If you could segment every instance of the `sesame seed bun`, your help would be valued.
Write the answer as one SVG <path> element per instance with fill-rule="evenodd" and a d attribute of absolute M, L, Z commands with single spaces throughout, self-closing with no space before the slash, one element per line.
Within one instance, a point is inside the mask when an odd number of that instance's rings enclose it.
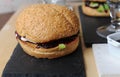
<path fill-rule="evenodd" d="M 16 24 L 16 29 L 19 35 L 20 34 L 21 36 L 25 36 L 25 37 L 33 42 L 41 42 L 39 43 L 47 42 L 53 40 L 59 39 L 65 37 L 71 36 L 77 33 L 79 29 L 79 24 L 78 19 L 74 12 L 63 6 L 56 5 L 50 4 L 35 4 L 37 5 L 33 5 L 26 8 L 21 12 L 17 19 Z"/>
<path fill-rule="evenodd" d="M 79 35 L 77 35 L 75 39 L 70 42 L 65 44 L 66 47 L 60 51 L 59 46 L 57 46 L 50 48 L 42 48 L 44 47 L 37 48 L 37 43 L 44 43 L 49 42 L 54 40 L 58 40 L 63 38 L 70 37 L 74 35 L 78 34 L 79 30 L 79 21 L 75 13 L 69 9 L 63 6 L 52 4 L 34 4 L 36 5 L 29 6 L 22 11 L 21 12 L 18 16 L 16 21 L 15 28 L 16 26 L 16 31 L 19 35 L 20 37 L 24 37 L 30 41 L 31 42 L 24 41 L 18 38 L 17 39 L 24 51 L 28 54 L 37 58 L 49 58 L 47 59 L 57 58 L 63 56 L 64 56 L 73 52 L 74 52 L 77 47 L 79 43 Z M 34 43 L 31 43 L 32 42 Z"/>

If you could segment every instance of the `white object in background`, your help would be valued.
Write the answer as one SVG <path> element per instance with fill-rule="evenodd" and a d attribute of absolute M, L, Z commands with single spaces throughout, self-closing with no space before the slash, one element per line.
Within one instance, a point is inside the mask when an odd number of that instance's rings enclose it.
<path fill-rule="evenodd" d="M 15 11 L 22 6 L 33 4 L 38 3 L 43 3 L 43 0 L 0 0 L 0 13 L 12 12 Z"/>
<path fill-rule="evenodd" d="M 107 36 L 107 40 L 110 54 L 114 56 L 115 57 L 116 57 L 120 58 L 120 42 L 118 42 L 118 39 L 120 41 L 120 32 L 116 32 L 116 33 L 111 34 Z M 113 50 L 114 50 L 114 51 L 113 52 Z"/>
<path fill-rule="evenodd" d="M 93 50 L 94 55 L 97 68 L 99 75 L 99 77 L 120 77 L 120 62 L 119 58 L 115 57 L 109 53 L 109 49 L 108 44 L 93 44 L 92 48 Z M 111 50 L 114 51 L 114 49 Z"/>

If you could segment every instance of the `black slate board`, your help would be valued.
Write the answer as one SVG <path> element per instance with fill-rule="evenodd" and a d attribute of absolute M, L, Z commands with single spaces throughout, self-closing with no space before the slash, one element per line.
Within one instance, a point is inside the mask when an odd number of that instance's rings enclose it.
<path fill-rule="evenodd" d="M 26 54 L 23 50 L 19 44 L 18 44 L 15 49 L 10 59 L 6 65 L 3 72 L 2 77 L 86 77 L 85 72 L 84 63 L 83 59 L 81 46 L 79 45 L 75 52 L 72 53 L 72 54 L 59 58 L 51 60 L 47 59 L 37 59 Z"/>
<path fill-rule="evenodd" d="M 97 35 L 99 34 L 96 33 L 96 29 L 99 27 L 110 23 L 110 17 L 94 17 L 88 16 L 83 14 L 81 6 L 79 6 L 79 12 L 81 23 L 83 34 L 84 44 L 85 42 L 86 47 L 90 47 L 93 45 L 91 44 L 98 43 L 106 43 L 107 41 L 107 39 L 103 38 Z"/>

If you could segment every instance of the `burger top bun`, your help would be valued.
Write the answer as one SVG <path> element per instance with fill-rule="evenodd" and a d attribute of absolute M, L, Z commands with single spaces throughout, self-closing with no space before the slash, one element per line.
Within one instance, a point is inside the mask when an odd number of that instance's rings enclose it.
<path fill-rule="evenodd" d="M 106 2 L 106 0 L 82 0 L 85 1 L 91 1 L 102 2 Z"/>
<path fill-rule="evenodd" d="M 15 23 L 17 33 L 21 36 L 23 36 L 27 38 L 29 40 L 33 42 L 41 43 L 46 42 L 53 40 L 54 40 L 66 37 L 71 36 L 77 33 L 79 29 L 79 21 L 74 12 L 67 8 L 66 7 L 53 4 L 34 4 L 36 5 L 29 6 L 22 11 L 19 15 L 16 21 L 16 25 Z"/>

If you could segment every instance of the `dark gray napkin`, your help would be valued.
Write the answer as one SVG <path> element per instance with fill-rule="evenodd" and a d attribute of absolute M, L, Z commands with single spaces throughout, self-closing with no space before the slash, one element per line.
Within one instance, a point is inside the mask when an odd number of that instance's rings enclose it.
<path fill-rule="evenodd" d="M 91 47 L 93 43 L 106 43 L 107 41 L 107 39 L 103 38 L 97 35 L 99 34 L 96 33 L 96 29 L 99 27 L 110 23 L 110 17 L 94 17 L 88 16 L 84 14 L 83 14 L 81 6 L 79 8 L 79 12 L 81 23 L 83 36 L 84 42 L 86 46 L 87 47 Z"/>
<path fill-rule="evenodd" d="M 23 50 L 19 44 L 18 44 L 15 49 L 10 59 L 6 65 L 3 72 L 2 77 L 85 77 L 85 71 L 83 58 L 82 54 L 82 50 L 80 44 L 79 46 L 74 53 L 71 54 L 60 58 L 50 60 L 48 59 L 37 59 L 26 54 Z"/>

